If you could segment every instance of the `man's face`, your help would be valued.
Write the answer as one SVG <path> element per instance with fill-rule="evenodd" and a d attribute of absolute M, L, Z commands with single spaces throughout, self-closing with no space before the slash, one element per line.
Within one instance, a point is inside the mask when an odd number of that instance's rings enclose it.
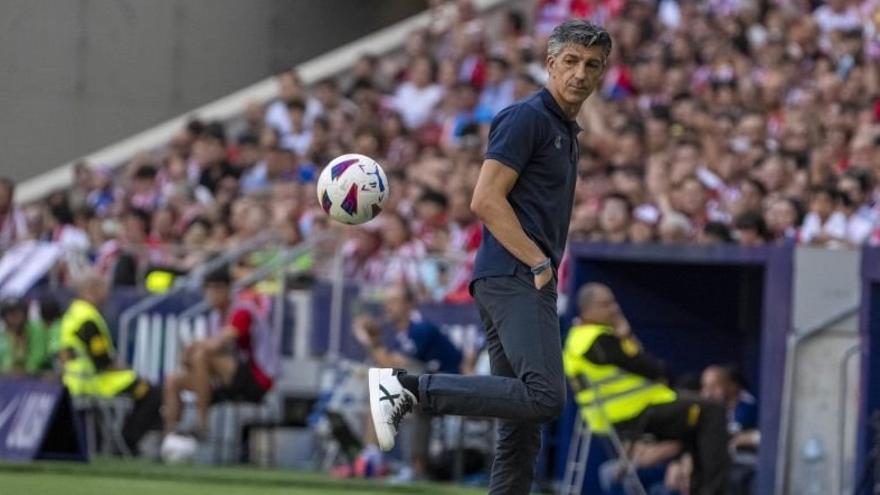
<path fill-rule="evenodd" d="M 410 317 L 411 308 L 402 289 L 395 288 L 390 291 L 384 303 L 386 314 L 389 320 L 394 321 L 405 319 Z"/>
<path fill-rule="evenodd" d="M 146 234 L 144 233 L 147 228 L 142 219 L 135 215 L 131 214 L 125 216 L 124 221 L 125 236 L 128 241 L 135 242 L 140 242 Z"/>
<path fill-rule="evenodd" d="M 281 174 L 289 169 L 291 164 L 290 154 L 285 150 L 276 148 L 272 148 L 266 155 L 266 166 L 268 171 L 271 176 Z"/>
<path fill-rule="evenodd" d="M 640 177 L 636 174 L 619 171 L 612 175 L 612 181 L 614 188 L 617 192 L 631 197 L 640 194 L 643 188 L 643 183 Z"/>
<path fill-rule="evenodd" d="M 229 287 L 227 284 L 220 282 L 209 282 L 204 285 L 204 293 L 205 299 L 213 309 L 221 309 L 226 307 L 229 300 Z"/>
<path fill-rule="evenodd" d="M 759 115 L 748 115 L 742 119 L 738 127 L 738 134 L 739 134 L 749 139 L 752 144 L 763 145 L 763 143 L 765 136 L 766 125 L 764 119 Z"/>
<path fill-rule="evenodd" d="M 584 316 L 588 320 L 596 323 L 610 325 L 619 312 L 619 307 L 613 294 L 609 289 L 603 287 L 597 289 L 594 295 L 590 305 L 586 310 Z"/>
<path fill-rule="evenodd" d="M 150 192 L 154 186 L 154 180 L 150 178 L 139 177 L 132 180 L 132 192 L 136 194 L 144 194 Z"/>
<path fill-rule="evenodd" d="M 299 107 L 292 107 L 288 109 L 289 119 L 292 127 L 298 132 L 301 131 L 304 126 L 305 120 L 305 113 L 303 109 Z"/>
<path fill-rule="evenodd" d="M 600 215 L 600 224 L 603 230 L 607 232 L 618 232 L 627 228 L 628 224 L 629 215 L 626 203 L 616 198 L 611 198 L 604 202 Z"/>
<path fill-rule="evenodd" d="M 816 213 L 823 218 L 830 216 L 834 209 L 834 203 L 832 198 L 825 192 L 815 193 L 811 201 L 810 208 L 812 212 Z"/>
<path fill-rule="evenodd" d="M 503 65 L 496 61 L 490 61 L 487 67 L 487 71 L 486 78 L 488 84 L 497 84 L 503 81 L 506 75 L 506 71 Z"/>
<path fill-rule="evenodd" d="M 723 403 L 728 402 L 736 393 L 736 389 L 732 382 L 726 377 L 724 373 L 717 369 L 709 368 L 702 373 L 701 382 L 701 396 L 707 399 Z"/>
<path fill-rule="evenodd" d="M 240 147 L 240 158 L 239 163 L 240 165 L 249 166 L 254 164 L 259 161 L 262 155 L 261 151 L 259 147 L 253 144 L 247 144 Z"/>
<path fill-rule="evenodd" d="M 695 215 L 705 213 L 706 194 L 701 184 L 694 180 L 689 180 L 682 184 L 680 190 L 681 208 L 683 212 L 689 215 Z"/>
<path fill-rule="evenodd" d="M 669 127 L 668 122 L 662 119 L 652 118 L 647 120 L 646 131 L 648 147 L 652 150 L 654 150 L 665 146 L 668 141 L 669 133 Z"/>
<path fill-rule="evenodd" d="M 214 138 L 206 136 L 198 139 L 194 145 L 193 151 L 195 158 L 201 165 L 212 164 L 220 161 L 224 158 L 225 152 L 222 142 Z"/>
<path fill-rule="evenodd" d="M 598 214 L 596 210 L 592 208 L 580 207 L 574 211 L 570 227 L 570 235 L 574 238 L 586 238 L 596 229 L 598 222 Z"/>
<path fill-rule="evenodd" d="M 597 46 L 586 47 L 572 43 L 565 44 L 558 55 L 548 57 L 547 64 L 550 79 L 548 83 L 554 93 L 566 103 L 574 105 L 581 105 L 599 85 L 605 72 L 606 66 L 606 58 L 602 48 Z"/>
<path fill-rule="evenodd" d="M 858 181 L 851 177 L 842 177 L 838 182 L 838 190 L 843 194 L 849 197 L 850 200 L 856 205 L 861 205 L 864 201 L 864 195 L 862 192 Z"/>
<path fill-rule="evenodd" d="M 322 84 L 317 87 L 316 97 L 320 102 L 323 105 L 328 108 L 332 108 L 335 107 L 337 96 L 336 89 L 332 85 L 328 84 Z"/>
<path fill-rule="evenodd" d="M 700 153 L 697 147 L 690 143 L 683 143 L 678 145 L 675 151 L 675 161 L 678 163 L 683 163 L 682 167 L 691 171 L 695 170 L 699 164 L 700 158 Z"/>
<path fill-rule="evenodd" d="M 654 237 L 654 230 L 652 225 L 641 221 L 636 221 L 631 224 L 628 230 L 630 241 L 634 243 L 643 243 L 650 242 Z"/>
<path fill-rule="evenodd" d="M 760 211 L 763 200 L 763 197 L 760 190 L 753 184 L 749 182 L 744 182 L 740 189 L 740 201 L 741 211 L 749 211 L 747 210 Z"/>
<path fill-rule="evenodd" d="M 765 220 L 771 230 L 777 233 L 782 233 L 787 229 L 793 227 L 796 222 L 797 214 L 790 202 L 783 200 L 778 200 L 772 203 L 765 214 Z"/>
<path fill-rule="evenodd" d="M 412 81 L 418 86 L 422 86 L 430 84 L 431 80 L 431 66 L 429 61 L 424 58 L 419 58 L 414 63 L 412 69 Z"/>

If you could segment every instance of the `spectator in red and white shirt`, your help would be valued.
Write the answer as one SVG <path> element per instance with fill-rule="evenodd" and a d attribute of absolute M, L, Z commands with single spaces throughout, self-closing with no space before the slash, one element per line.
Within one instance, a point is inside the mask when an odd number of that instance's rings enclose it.
<path fill-rule="evenodd" d="M 202 438 L 207 431 L 209 407 L 213 403 L 232 401 L 260 402 L 273 385 L 273 377 L 277 372 L 279 360 L 278 347 L 281 342 L 276 342 L 268 328 L 266 309 L 251 298 L 240 297 L 234 298 L 231 292 L 231 278 L 227 269 L 223 268 L 207 275 L 204 281 L 205 298 L 212 308 L 209 323 L 209 336 L 205 339 L 194 342 L 184 351 L 181 370 L 165 376 L 164 391 L 165 425 L 164 430 L 166 435 L 176 431 L 181 417 L 181 392 L 187 389 L 196 395 L 198 430 L 194 433 L 197 438 Z"/>
<path fill-rule="evenodd" d="M 405 284 L 410 287 L 417 287 L 419 283 L 419 265 L 421 260 L 425 255 L 425 248 L 423 243 L 413 237 L 409 221 L 403 216 L 394 212 L 383 213 L 383 218 L 381 234 L 383 239 L 383 246 L 380 256 L 383 261 L 384 269 L 377 279 L 370 280 L 384 285 L 391 284 Z"/>

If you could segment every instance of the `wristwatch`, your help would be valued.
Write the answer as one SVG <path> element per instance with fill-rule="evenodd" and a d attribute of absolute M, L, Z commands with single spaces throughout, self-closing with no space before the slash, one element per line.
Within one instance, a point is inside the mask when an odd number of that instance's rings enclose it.
<path fill-rule="evenodd" d="M 536 265 L 530 268 L 533 275 L 538 275 L 551 268 L 552 264 L 550 258 L 546 258 Z"/>

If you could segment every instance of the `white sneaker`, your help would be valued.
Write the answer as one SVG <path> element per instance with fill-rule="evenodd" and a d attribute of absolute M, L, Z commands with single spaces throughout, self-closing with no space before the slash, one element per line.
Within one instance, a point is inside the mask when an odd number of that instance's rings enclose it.
<path fill-rule="evenodd" d="M 411 412 L 414 404 L 418 403 L 417 398 L 402 386 L 397 376 L 402 370 L 387 368 L 369 368 L 369 386 L 371 414 L 380 447 L 383 451 L 390 451 L 394 446 L 399 423 L 407 413 Z"/>

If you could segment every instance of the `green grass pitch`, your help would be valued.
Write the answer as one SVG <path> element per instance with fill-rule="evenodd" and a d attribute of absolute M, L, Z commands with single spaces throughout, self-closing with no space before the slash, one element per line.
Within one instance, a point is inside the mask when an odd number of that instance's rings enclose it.
<path fill-rule="evenodd" d="M 169 466 L 139 461 L 128 461 L 109 459 L 98 459 L 88 464 L 51 462 L 39 462 L 31 464 L 0 463 L 0 492 L 4 495 L 280 495 L 375 495 L 382 494 L 417 495 L 476 495 L 484 491 L 439 484 L 417 484 L 402 486 L 393 486 L 381 481 L 334 480 L 322 474 L 238 467 Z"/>

